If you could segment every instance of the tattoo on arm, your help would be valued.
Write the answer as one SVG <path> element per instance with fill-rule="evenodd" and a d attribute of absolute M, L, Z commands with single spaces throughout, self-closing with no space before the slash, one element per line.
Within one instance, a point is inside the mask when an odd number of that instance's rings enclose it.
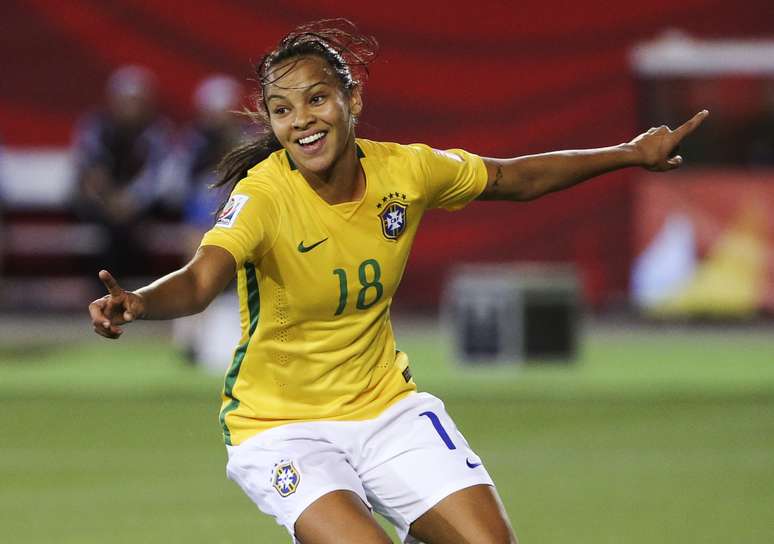
<path fill-rule="evenodd" d="M 511 181 L 505 177 L 509 172 L 503 170 L 508 164 L 499 164 L 500 161 L 495 159 L 485 159 L 488 174 L 485 188 L 478 197 L 479 200 L 499 200 L 505 198 L 507 193 L 510 189 L 508 185 Z"/>
<path fill-rule="evenodd" d="M 499 187 L 499 182 L 501 181 L 502 177 L 502 165 L 498 165 L 496 173 L 494 178 L 490 187 L 490 191 L 492 192 L 496 192 Z"/>

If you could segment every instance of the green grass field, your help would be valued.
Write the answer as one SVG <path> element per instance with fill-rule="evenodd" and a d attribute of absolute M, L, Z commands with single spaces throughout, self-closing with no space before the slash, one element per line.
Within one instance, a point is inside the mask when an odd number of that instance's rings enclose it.
<path fill-rule="evenodd" d="M 774 542 L 774 334 L 765 332 L 684 330 L 677 333 L 591 330 L 586 334 L 580 359 L 573 365 L 538 364 L 485 370 L 460 369 L 450 364 L 445 341 L 431 330 L 413 330 L 399 337 L 401 347 L 411 355 L 414 375 L 421 388 L 439 395 L 493 475 L 522 543 L 765 543 Z M 237 487 L 225 478 L 225 455 L 217 419 L 221 380 L 185 366 L 174 350 L 160 338 L 137 333 L 134 329 L 118 342 L 75 339 L 50 345 L 16 345 L 5 342 L 0 349 L 0 541 L 32 543 L 288 543 L 284 531 L 258 512 Z"/>

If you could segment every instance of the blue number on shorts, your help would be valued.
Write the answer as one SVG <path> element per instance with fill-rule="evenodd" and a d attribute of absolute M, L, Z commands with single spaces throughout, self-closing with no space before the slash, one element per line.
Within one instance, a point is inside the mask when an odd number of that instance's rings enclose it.
<path fill-rule="evenodd" d="M 438 417 L 433 411 L 427 411 L 418 415 L 422 416 L 427 416 L 429 420 L 430 420 L 436 431 L 444 442 L 448 449 L 452 450 L 457 449 L 455 445 L 452 441 L 450 437 L 442 425 Z"/>

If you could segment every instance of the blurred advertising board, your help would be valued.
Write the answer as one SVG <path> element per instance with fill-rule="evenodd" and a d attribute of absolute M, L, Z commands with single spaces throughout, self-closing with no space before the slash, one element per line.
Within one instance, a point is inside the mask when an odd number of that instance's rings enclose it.
<path fill-rule="evenodd" d="M 654 317 L 750 318 L 763 314 L 774 315 L 774 170 L 715 170 L 695 169 L 670 175 L 644 174 L 636 181 L 634 210 L 635 254 L 630 284 L 632 299 L 643 312 Z"/>

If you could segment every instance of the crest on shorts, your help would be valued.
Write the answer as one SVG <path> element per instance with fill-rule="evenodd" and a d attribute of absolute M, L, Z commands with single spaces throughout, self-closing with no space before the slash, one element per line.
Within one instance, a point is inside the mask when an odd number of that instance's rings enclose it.
<path fill-rule="evenodd" d="M 272 479 L 273 486 L 282 497 L 287 497 L 296 491 L 300 481 L 300 474 L 290 461 L 283 461 L 274 466 L 273 481 Z"/>
<path fill-rule="evenodd" d="M 408 204 L 406 195 L 401 193 L 389 193 L 389 195 L 385 195 L 377 205 L 377 209 L 381 210 L 378 214 L 383 235 L 389 240 L 396 240 L 405 232 L 407 223 L 407 212 Z"/>

